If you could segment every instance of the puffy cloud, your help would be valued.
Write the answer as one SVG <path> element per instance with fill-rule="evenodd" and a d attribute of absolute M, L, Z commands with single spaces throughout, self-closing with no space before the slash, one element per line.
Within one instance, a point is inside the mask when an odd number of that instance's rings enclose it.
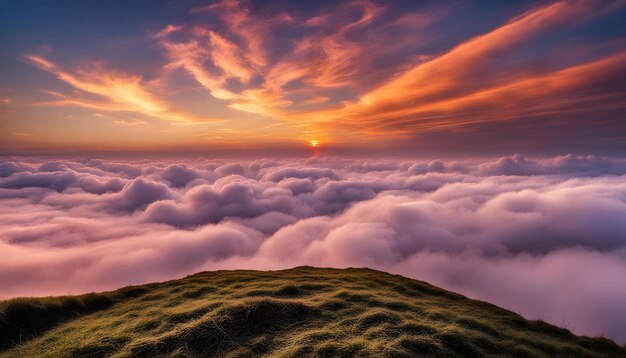
<path fill-rule="evenodd" d="M 284 227 L 292 224 L 298 221 L 298 218 L 281 212 L 271 211 L 253 218 L 247 219 L 232 218 L 234 220 L 241 223 L 246 226 L 257 230 L 265 234 L 272 234 Z"/>
<path fill-rule="evenodd" d="M 115 239 L 102 240 L 84 246 L 77 242 L 72 246 L 47 248 L 43 250 L 38 247 L 0 243 L 0 249 L 7 255 L 0 265 L 0 284 L 5 294 L 12 295 L 34 292 L 58 293 L 74 290 L 83 290 L 89 287 L 110 288 L 116 287 L 121 283 L 136 283 L 171 278 L 199 269 L 207 261 L 213 261 L 237 255 L 251 255 L 257 248 L 262 237 L 257 231 L 232 223 L 227 223 L 217 226 L 209 225 L 194 231 L 165 230 L 161 227 L 138 225 L 135 221 L 136 231 L 123 233 Z M 63 288 L 59 290 L 59 285 L 64 282 Z"/>
<path fill-rule="evenodd" d="M 427 163 L 418 163 L 411 165 L 408 169 L 409 174 L 423 174 L 431 172 L 444 172 L 445 168 L 444 162 L 440 160 L 434 160 Z"/>
<path fill-rule="evenodd" d="M 87 166 L 99 169 L 102 171 L 107 172 L 114 174 L 122 174 L 130 178 L 134 178 L 142 174 L 142 168 L 139 166 L 126 163 L 104 162 L 100 160 L 95 160 L 91 159 L 86 164 Z"/>
<path fill-rule="evenodd" d="M 243 165 L 242 165 L 238 163 L 227 163 L 229 164 L 225 164 L 221 165 L 215 169 L 215 173 L 218 177 L 222 177 L 232 175 L 244 175 L 246 170 Z"/>
<path fill-rule="evenodd" d="M 54 190 L 61 191 L 65 190 L 68 186 L 76 181 L 77 177 L 74 172 L 66 171 L 60 171 L 58 172 L 53 172 L 49 173 L 45 172 L 39 173 L 22 172 L 16 173 L 2 180 L 0 184 L 1 187 L 11 189 L 17 189 L 31 187 L 38 187 L 54 189 Z"/>
<path fill-rule="evenodd" d="M 130 182 L 118 193 L 109 198 L 109 200 L 113 206 L 122 210 L 134 211 L 151 203 L 156 201 L 170 199 L 174 196 L 167 185 L 139 178 Z"/>
<path fill-rule="evenodd" d="M 13 158 L 0 162 L 0 247 L 0 292 L 5 296 L 75 293 L 172 278 L 201 270 L 232 268 L 276 269 L 305 264 L 321 266 L 367 266 L 413 277 L 512 309 L 530 318 L 542 318 L 584 334 L 602 334 L 626 343 L 626 316 L 620 307 L 626 298 L 626 222 L 626 161 L 622 159 L 572 155 L 550 158 L 527 158 L 516 156 L 491 159 L 443 160 L 366 160 L 318 157 L 309 160 L 249 161 L 194 160 L 181 164 L 169 161 L 115 162 L 100 160 L 59 160 L 48 162 L 35 158 Z"/>
<path fill-rule="evenodd" d="M 57 171 L 29 172 L 25 171 L 15 173 L 0 180 L 0 188 L 14 189 L 29 188 L 48 188 L 56 191 L 61 192 L 71 187 L 77 187 L 87 192 L 100 194 L 105 192 L 118 191 L 124 186 L 125 180 L 118 178 L 104 178 L 75 172 L 71 170 L 59 170 Z"/>
<path fill-rule="evenodd" d="M 20 172 L 24 172 L 32 170 L 32 168 L 25 164 L 20 163 L 16 163 L 9 161 L 1 163 L 0 164 L 0 177 L 6 177 L 14 173 Z"/>
<path fill-rule="evenodd" d="M 177 187 L 182 187 L 186 185 L 192 180 L 197 179 L 201 177 L 196 170 L 191 169 L 184 165 L 170 165 L 160 174 L 162 178 L 168 181 L 172 186 Z"/>
<path fill-rule="evenodd" d="M 622 159 L 608 159 L 591 155 L 587 156 L 580 156 L 568 155 L 542 160 L 529 160 L 520 155 L 515 155 L 511 157 L 503 157 L 493 162 L 484 163 L 479 166 L 479 173 L 489 175 L 541 175 L 552 174 L 575 173 L 579 175 L 584 175 L 595 176 L 603 174 L 612 174 L 621 175 L 626 174 L 626 161 Z"/>
<path fill-rule="evenodd" d="M 283 168 L 274 168 L 269 170 L 263 177 L 263 179 L 272 181 L 277 182 L 287 178 L 308 178 L 314 180 L 322 178 L 337 179 L 337 175 L 335 173 L 332 169 L 324 168 L 281 167 Z"/>
<path fill-rule="evenodd" d="M 307 179 L 293 178 L 286 178 L 288 179 L 281 180 L 278 184 L 280 187 L 288 189 L 295 195 L 312 192 L 315 190 L 315 186 L 314 182 L 310 179 L 306 178 Z"/>
<path fill-rule="evenodd" d="M 242 218 L 252 218 L 272 211 L 291 212 L 293 208 L 292 194 L 288 190 L 272 189 L 265 189 L 257 184 L 244 181 L 233 181 L 220 186 L 219 182 L 212 186 L 208 185 L 199 185 L 189 190 L 184 197 L 182 204 L 174 201 L 159 201 L 149 206 L 145 212 L 146 221 L 165 223 L 176 226 L 189 226 L 210 223 L 216 223 L 227 217 Z"/>

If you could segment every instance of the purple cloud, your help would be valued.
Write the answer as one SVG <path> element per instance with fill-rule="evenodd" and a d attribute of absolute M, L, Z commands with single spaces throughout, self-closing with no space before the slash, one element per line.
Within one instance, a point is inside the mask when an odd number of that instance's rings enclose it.
<path fill-rule="evenodd" d="M 626 315 L 620 307 L 626 298 L 626 222 L 626 160 L 587 156 L 566 156 L 550 158 L 515 157 L 458 161 L 366 160 L 316 157 L 303 163 L 295 160 L 238 162 L 198 160 L 184 165 L 167 161 L 116 163 L 98 160 L 46 162 L 33 157 L 0 161 L 0 276 L 0 291 L 4 297 L 86 292 L 177 277 L 202 270 L 236 268 L 276 269 L 299 265 L 334 266 L 367 266 L 413 277 L 517 311 L 530 318 L 542 318 L 583 334 L 606 335 L 622 343 L 626 342 Z"/>

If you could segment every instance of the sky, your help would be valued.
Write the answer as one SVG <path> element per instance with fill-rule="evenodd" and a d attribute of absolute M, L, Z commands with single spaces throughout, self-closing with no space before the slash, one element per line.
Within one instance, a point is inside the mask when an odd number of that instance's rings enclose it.
<path fill-rule="evenodd" d="M 0 0 L 0 298 L 74 294 L 177 278 L 206 269 L 282 269 L 301 265 L 374 268 L 417 279 L 588 335 L 603 336 L 626 343 L 626 145 L 626 0 L 522 1 L 286 1 L 214 1 L 170 0 L 132 1 Z"/>
<path fill-rule="evenodd" d="M 317 1 L 313 2 L 273 1 L 90 1 L 2 0 L 0 6 L 0 149 L 4 154 L 101 151 L 186 152 L 190 151 L 305 153 L 313 148 L 330 153 L 417 155 L 587 154 L 620 155 L 626 154 L 626 2 L 619 0 L 527 1 Z"/>

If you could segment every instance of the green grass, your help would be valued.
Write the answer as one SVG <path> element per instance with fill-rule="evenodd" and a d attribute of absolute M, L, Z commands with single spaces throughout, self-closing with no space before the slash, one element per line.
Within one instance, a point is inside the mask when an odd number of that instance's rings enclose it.
<path fill-rule="evenodd" d="M 178 280 L 126 288 L 106 293 L 50 298 L 21 298 L 0 302 L 0 356 L 7 357 L 131 357 L 182 357 L 205 356 L 236 357 L 262 356 L 295 357 L 307 356 L 344 357 L 484 356 L 549 357 L 559 356 L 626 357 L 626 350 L 608 339 L 581 337 L 541 321 L 529 321 L 516 314 L 487 303 L 469 299 L 419 281 L 368 269 L 326 269 L 301 267 L 282 271 L 226 271 L 204 272 Z"/>

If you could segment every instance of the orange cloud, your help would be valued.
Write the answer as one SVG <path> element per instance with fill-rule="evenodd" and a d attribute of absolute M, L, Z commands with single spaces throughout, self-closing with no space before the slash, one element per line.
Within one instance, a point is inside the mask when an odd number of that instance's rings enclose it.
<path fill-rule="evenodd" d="M 364 95 L 356 105 L 365 107 L 374 106 L 379 107 L 392 106 L 396 103 L 430 100 L 432 96 L 444 97 L 463 91 L 471 91 L 478 87 L 484 87 L 494 83 L 497 79 L 493 76 L 483 77 L 478 81 L 471 83 L 465 82 L 478 70 L 483 70 L 489 56 L 503 52 L 547 28 L 582 15 L 589 11 L 591 2 L 558 2 L 547 6 L 535 9 L 486 34 L 475 38 L 461 44 L 449 52 L 430 61 L 420 64 L 404 74 L 384 85 Z"/>
<path fill-rule="evenodd" d="M 49 60 L 37 55 L 27 55 L 27 59 L 40 68 L 54 74 L 57 78 L 78 90 L 90 94 L 98 96 L 97 100 L 83 97 L 63 95 L 61 99 L 40 103 L 40 105 L 70 105 L 109 111 L 125 111 L 137 113 L 160 119 L 175 121 L 193 121 L 199 119 L 172 110 L 162 101 L 158 99 L 148 89 L 140 76 L 130 75 L 108 70 L 97 64 L 90 70 L 78 69 L 73 72 L 63 70 Z"/>
<path fill-rule="evenodd" d="M 172 33 L 180 31 L 183 28 L 180 26 L 175 25 L 169 24 L 171 25 L 168 25 L 162 30 L 157 33 L 154 37 L 158 38 L 160 37 L 164 37 Z"/>
<path fill-rule="evenodd" d="M 250 65 L 246 64 L 243 54 L 239 47 L 234 43 L 228 40 L 215 32 L 210 31 L 209 36 L 212 49 L 211 52 L 211 57 L 213 64 L 221 69 L 226 78 L 236 78 L 245 83 L 250 80 L 254 73 Z"/>
<path fill-rule="evenodd" d="M 586 75 L 600 68 L 615 69 L 622 65 L 619 56 L 608 62 L 600 61 L 548 73 L 528 74 L 518 68 L 494 70 L 493 59 L 503 56 L 544 32 L 563 24 L 583 20 L 602 12 L 614 5 L 593 0 L 559 1 L 534 8 L 487 33 L 470 39 L 439 56 L 415 55 L 416 65 L 368 90 L 359 87 L 359 83 L 370 76 L 363 64 L 376 49 L 370 42 L 353 40 L 355 32 L 368 38 L 380 32 L 368 28 L 385 9 L 364 0 L 340 5 L 359 12 L 359 17 L 343 18 L 333 12 L 318 15 L 296 22 L 309 31 L 295 41 L 290 49 L 273 60 L 269 59 L 273 27 L 288 24 L 293 25 L 296 20 L 285 14 L 269 18 L 254 14 L 241 1 L 227 0 L 196 10 L 216 14 L 227 27 L 219 32 L 203 25 L 175 30 L 186 32 L 187 38 L 183 41 L 165 36 L 160 39 L 171 61 L 166 68 L 184 68 L 216 98 L 226 101 L 229 108 L 290 122 L 302 128 L 340 137 L 351 131 L 374 134 L 400 135 L 456 127 L 478 122 L 519 118 L 533 113 L 566 112 L 563 96 L 572 102 L 580 100 L 581 88 L 594 78 Z M 363 95 L 332 107 L 334 91 L 344 88 L 360 91 Z M 391 26 L 404 26 L 405 16 L 391 21 Z M 588 99 L 580 108 L 595 108 Z M 428 15 L 419 15 L 419 23 L 427 21 Z M 322 109 L 311 112 L 310 104 Z"/>
<path fill-rule="evenodd" d="M 533 9 L 490 32 L 464 42 L 443 55 L 421 63 L 394 79 L 337 108 L 311 112 L 302 112 L 292 115 L 292 120 L 309 121 L 330 129 L 339 125 L 372 133 L 409 134 L 461 126 L 478 122 L 510 119 L 542 113 L 571 111 L 566 105 L 578 102 L 577 111 L 588 111 L 608 103 L 610 95 L 604 94 L 592 104 L 584 85 L 592 84 L 597 72 L 622 73 L 626 67 L 622 54 L 603 60 L 550 73 L 531 76 L 521 75 L 514 71 L 493 71 L 491 59 L 502 54 L 534 36 L 554 26 L 602 11 L 597 1 L 561 1 Z"/>
<path fill-rule="evenodd" d="M 77 106 L 103 111 L 129 112 L 189 125 L 206 120 L 173 109 L 174 92 L 156 85 L 176 83 L 172 78 L 186 72 L 214 98 L 206 101 L 208 107 L 223 101 L 218 111 L 234 109 L 229 127 L 237 131 L 222 131 L 216 127 L 209 134 L 195 133 L 201 136 L 229 135 L 249 140 L 265 127 L 267 135 L 327 142 L 397 138 L 422 132 L 448 130 L 477 123 L 516 119 L 540 115 L 563 121 L 563 115 L 624 106 L 623 96 L 615 86 L 606 84 L 623 75 L 626 64 L 623 54 L 599 55 L 585 63 L 572 63 L 569 68 L 527 68 L 529 60 L 517 52 L 541 36 L 562 26 L 587 20 L 621 3 L 612 1 L 586 0 L 558 1 L 533 8 L 486 33 L 469 39 L 443 53 L 423 53 L 415 43 L 427 36 L 419 31 L 438 18 L 438 13 L 402 13 L 363 0 L 337 4 L 324 12 L 298 18 L 284 12 L 253 10 L 246 1 L 225 0 L 193 10 L 194 16 L 209 16 L 210 21 L 171 24 L 150 37 L 164 48 L 166 64 L 156 78 L 148 82 L 141 76 L 115 72 L 97 65 L 88 71 L 81 69 L 67 70 L 41 56 L 27 56 L 30 62 L 78 90 L 71 94 L 54 94 L 54 100 L 39 104 Z M 189 102 L 182 100 L 179 105 L 205 105 L 195 98 Z M 277 123 L 281 130 L 266 129 Z M 261 115 L 251 116 L 239 112 Z"/>
<path fill-rule="evenodd" d="M 165 69 L 182 68 L 188 72 L 217 99 L 228 101 L 228 107 L 238 110 L 286 120 L 292 112 L 290 108 L 295 102 L 290 95 L 306 91 L 309 98 L 330 98 L 319 91 L 352 85 L 350 78 L 357 75 L 359 58 L 362 54 L 362 47 L 344 37 L 349 32 L 371 22 L 383 10 L 367 1 L 358 1 L 348 4 L 349 8 L 360 10 L 360 18 L 337 24 L 331 31 L 321 29 L 296 41 L 292 50 L 274 61 L 268 61 L 272 38 L 271 32 L 275 26 L 290 24 L 295 20 L 289 15 L 282 13 L 269 18 L 257 17 L 250 12 L 248 6 L 238 1 L 228 0 L 194 10 L 198 12 L 210 12 L 217 15 L 226 26 L 226 31 L 220 32 L 205 26 L 191 27 L 187 33 L 190 37 L 184 41 L 165 37 L 160 39 L 160 43 L 166 50 L 171 61 Z M 302 80 L 303 85 L 298 88 L 287 88 L 289 84 Z M 317 26 L 313 20 L 302 22 L 307 26 Z M 239 90 L 232 86 L 233 79 L 239 83 Z M 161 32 L 167 33 L 167 28 Z"/>
<path fill-rule="evenodd" d="M 375 130 L 400 129 L 414 133 L 429 130 L 438 130 L 487 121 L 497 121 L 544 115 L 551 116 L 600 111 L 605 109 L 626 108 L 626 104 L 623 100 L 623 94 L 607 91 L 604 85 L 626 73 L 626 52 L 603 59 L 543 75 L 534 76 L 459 97 L 435 102 L 428 104 L 385 112 L 376 117 Z"/>

